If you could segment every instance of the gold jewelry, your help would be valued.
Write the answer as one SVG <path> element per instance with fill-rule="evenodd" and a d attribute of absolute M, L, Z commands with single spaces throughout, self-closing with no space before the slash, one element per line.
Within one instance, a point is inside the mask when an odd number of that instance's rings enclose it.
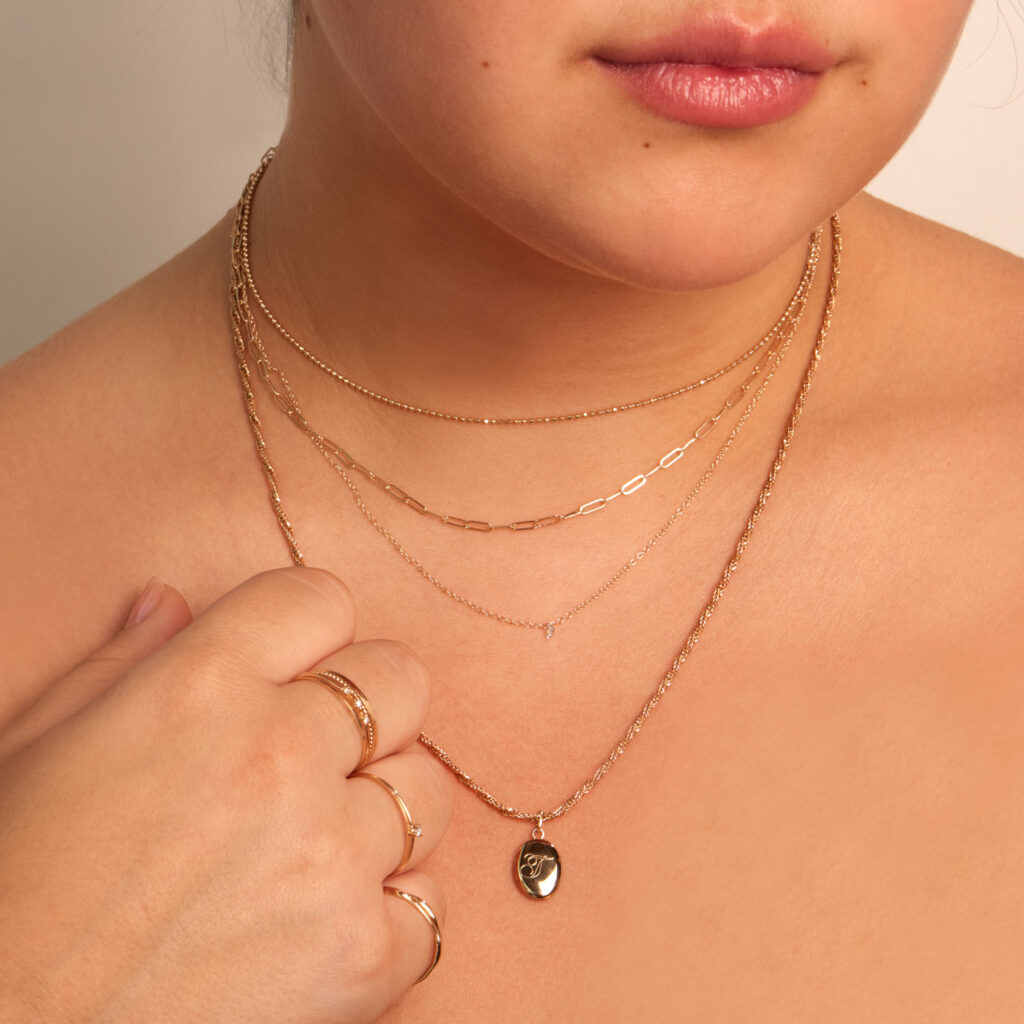
<path fill-rule="evenodd" d="M 553 619 L 541 620 L 514 617 L 487 607 L 461 594 L 446 584 L 411 554 L 368 507 L 355 483 L 335 459 L 323 439 L 302 419 L 303 428 L 328 463 L 341 477 L 350 490 L 360 512 L 393 549 L 429 583 L 451 600 L 486 618 L 505 625 L 541 631 L 547 640 L 552 639 L 557 627 L 568 622 L 600 598 L 647 556 L 678 521 L 698 496 L 719 465 L 752 413 L 785 355 L 792 336 L 784 340 L 776 351 L 763 379 L 721 448 L 683 501 L 648 541 L 606 581 L 579 602 Z M 294 544 L 294 534 L 278 498 L 275 506 L 276 485 L 254 402 L 246 398 L 250 408 L 250 422 L 267 479 L 273 505 L 286 541 Z M 240 359 L 240 372 L 246 380 L 249 373 L 242 343 L 236 350 Z M 297 548 L 292 551 L 295 559 Z"/>
<path fill-rule="evenodd" d="M 339 696 L 355 721 L 360 733 L 362 751 L 356 770 L 363 768 L 371 759 L 376 747 L 377 727 L 370 705 L 365 695 L 357 685 L 342 674 L 328 670 L 303 673 L 294 680 L 310 680 L 320 683 Z"/>
<path fill-rule="evenodd" d="M 581 601 L 555 618 L 540 621 L 515 617 L 493 610 L 455 591 L 413 557 L 366 505 L 358 488 L 335 458 L 325 439 L 310 426 L 299 408 L 296 397 L 282 371 L 273 367 L 284 391 L 280 392 L 270 383 L 271 371 L 247 298 L 246 287 L 240 261 L 241 222 L 250 206 L 252 193 L 258 180 L 259 171 L 251 177 L 239 204 L 232 247 L 232 321 L 239 369 L 250 425 L 267 482 L 269 498 L 295 564 L 304 564 L 291 524 L 284 512 L 251 388 L 251 376 L 245 354 L 247 346 L 255 350 L 260 375 L 276 393 L 278 402 L 307 434 L 327 461 L 348 486 L 361 513 L 402 558 L 433 586 L 450 599 L 483 616 L 505 625 L 541 631 L 546 639 L 552 639 L 557 627 L 569 621 L 601 597 L 648 555 L 697 497 L 733 443 L 769 384 L 793 337 L 792 330 L 782 338 L 778 349 L 771 349 L 764 378 L 720 450 L 682 503 L 641 549 L 600 586 Z M 812 277 L 817 265 L 819 248 L 812 246 L 810 264 Z"/>
<path fill-rule="evenodd" d="M 408 806 L 395 788 L 383 778 L 367 771 L 358 771 L 351 778 L 363 778 L 375 782 L 389 793 L 397 807 L 402 817 L 405 836 L 405 845 L 402 857 L 398 865 L 391 874 L 397 875 L 401 873 L 410 861 L 413 851 L 415 839 L 422 835 L 422 826 L 413 822 Z"/>
<path fill-rule="evenodd" d="M 433 932 L 435 946 L 431 962 L 414 984 L 419 984 L 428 977 L 439 961 L 441 955 L 442 943 L 440 927 L 436 916 L 425 900 L 420 897 L 395 887 L 385 886 L 383 891 L 387 894 L 395 897 L 413 906 L 427 921 Z"/>
<path fill-rule="evenodd" d="M 283 371 L 270 363 L 248 302 L 242 250 L 253 194 L 266 167 L 266 160 L 249 180 L 238 205 L 232 247 L 232 317 L 239 367 L 250 423 L 267 481 L 271 503 L 294 560 L 303 565 L 293 530 L 282 506 L 251 388 L 251 376 L 245 356 L 247 346 L 254 352 L 259 376 L 271 391 L 276 403 L 306 434 L 347 485 L 360 512 L 400 556 L 443 595 L 482 616 L 505 625 L 540 631 L 550 641 L 557 629 L 594 603 L 648 555 L 697 497 L 744 426 L 784 356 L 806 306 L 808 294 L 797 289 L 802 298 L 788 329 L 767 351 L 765 376 L 728 438 L 688 495 L 650 540 L 601 585 L 575 605 L 555 617 L 539 621 L 500 613 L 456 592 L 414 557 L 367 506 L 357 486 L 336 458 L 336 446 L 310 426 Z M 820 255 L 820 228 L 811 238 L 804 279 L 813 282 Z M 709 432 L 726 408 L 697 428 Z M 748 386 L 761 369 L 760 361 L 743 386 Z M 608 498 L 591 503 L 593 512 L 607 503 Z M 273 384 L 274 377 L 280 381 L 280 389 Z M 473 529 L 487 528 L 483 522 Z"/>
<path fill-rule="evenodd" d="M 753 356 L 770 342 L 784 327 L 796 308 L 804 302 L 811 286 L 810 247 L 801 280 L 788 305 L 771 329 L 755 345 L 723 367 L 686 385 L 645 398 L 590 410 L 533 417 L 490 416 L 484 417 L 453 414 L 398 401 L 357 383 L 322 360 L 300 343 L 284 326 L 268 306 L 256 284 L 251 268 L 248 231 L 251 204 L 255 189 L 277 151 L 272 147 L 265 154 L 258 169 L 251 178 L 241 225 L 238 249 L 242 277 L 248 290 L 267 319 L 287 342 L 318 368 L 353 391 L 393 408 L 430 417 L 467 424 L 505 426 L 547 424 L 608 415 L 637 409 L 679 396 L 705 385 L 729 372 Z"/>
<path fill-rule="evenodd" d="M 726 412 L 743 399 L 749 389 L 799 324 L 803 309 L 802 305 L 785 333 L 776 339 L 765 351 L 743 382 L 731 391 L 718 411 L 704 420 L 683 443 L 663 455 L 651 469 L 632 478 L 611 495 L 584 502 L 572 511 L 505 523 L 466 519 L 432 510 L 380 475 L 361 464 L 342 447 L 314 429 L 309 423 L 283 371 L 271 362 L 258 332 L 253 331 L 247 340 L 255 359 L 258 376 L 269 390 L 274 401 L 297 427 L 310 438 L 323 454 L 326 448 L 331 463 L 339 462 L 346 469 L 360 474 L 395 500 L 424 516 L 451 527 L 480 532 L 506 531 L 521 532 L 553 526 L 600 511 L 616 498 L 631 495 L 640 490 L 655 473 L 671 468 L 694 443 L 708 436 Z"/>
<path fill-rule="evenodd" d="M 830 281 L 817 336 L 784 432 L 771 467 L 750 513 L 745 527 L 709 598 L 670 666 L 619 741 L 602 763 L 572 794 L 551 810 L 525 811 L 498 799 L 455 762 L 445 749 L 422 732 L 417 739 L 465 786 L 492 809 L 510 819 L 536 822 L 532 841 L 544 843 L 557 857 L 557 852 L 544 838 L 543 823 L 565 815 L 590 793 L 623 754 L 667 693 L 679 672 L 696 646 L 738 566 L 772 494 L 804 408 L 831 325 L 838 289 L 842 252 L 842 241 L 838 214 L 831 217 L 832 240 Z M 251 318 L 236 247 L 233 243 L 231 292 L 233 334 L 241 383 L 259 460 L 264 471 L 271 502 L 294 562 L 298 565 L 304 564 L 290 524 L 282 508 L 274 469 L 268 458 L 251 386 L 251 378 L 245 358 L 246 317 Z M 516 866 L 521 883 L 524 853 L 547 854 L 547 849 L 526 850 L 530 843 L 523 843 Z M 242 217 L 245 197 L 244 193 L 236 214 L 236 242 L 238 220 Z M 440 955 L 440 936 L 438 930 L 436 954 Z M 526 858 L 527 875 L 532 871 L 531 862 Z M 253 187 L 255 175 L 250 179 L 249 190 Z"/>
<path fill-rule="evenodd" d="M 838 214 L 831 217 L 832 235 L 831 271 L 828 292 L 816 340 L 786 427 L 772 464 L 732 555 L 723 570 L 708 600 L 668 670 L 648 698 L 624 734 L 599 767 L 568 797 L 555 808 L 539 811 L 524 811 L 498 799 L 455 762 L 449 753 L 435 741 L 421 732 L 419 740 L 456 778 L 482 801 L 505 817 L 521 821 L 535 821 L 537 825 L 532 838 L 550 849 L 531 847 L 530 842 L 522 845 L 517 863 L 517 873 L 522 887 L 521 867 L 524 853 L 544 854 L 550 852 L 557 858 L 557 851 L 544 838 L 543 822 L 559 818 L 571 810 L 590 793 L 628 748 L 671 687 L 676 677 L 696 646 L 735 572 L 772 494 L 804 408 L 832 321 L 838 289 L 842 252 L 842 241 Z"/>
<path fill-rule="evenodd" d="M 520 890 L 526 895 L 535 899 L 546 899 L 553 894 L 560 880 L 561 872 L 560 858 L 555 847 L 546 841 L 542 825 L 543 817 L 539 815 L 537 827 L 533 831 L 529 840 L 521 846 L 516 862 L 516 877 Z"/>

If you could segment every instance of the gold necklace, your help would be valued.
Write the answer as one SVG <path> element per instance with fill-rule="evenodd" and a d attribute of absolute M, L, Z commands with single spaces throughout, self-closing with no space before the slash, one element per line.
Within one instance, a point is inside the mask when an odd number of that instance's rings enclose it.
<path fill-rule="evenodd" d="M 349 488 L 359 511 L 402 559 L 444 596 L 482 616 L 504 625 L 540 631 L 548 641 L 552 639 L 558 626 L 565 624 L 604 595 L 648 555 L 694 501 L 719 465 L 762 396 L 787 348 L 806 305 L 806 294 L 797 310 L 790 328 L 780 339 L 777 352 L 774 345 L 769 348 L 765 377 L 720 450 L 685 499 L 651 538 L 608 579 L 576 604 L 553 618 L 538 620 L 513 616 L 497 611 L 463 595 L 446 584 L 410 553 L 394 535 L 367 506 L 357 486 L 345 471 L 344 458 L 338 462 L 338 448 L 309 424 L 287 379 L 281 370 L 270 363 L 247 299 L 247 283 L 240 257 L 245 223 L 251 210 L 252 195 L 264 167 L 251 177 L 240 201 L 232 247 L 233 298 L 233 321 L 244 340 L 241 356 L 245 378 L 249 379 L 248 365 L 245 361 L 245 348 L 253 349 L 259 375 L 271 392 L 275 401 L 308 437 Z M 283 510 L 261 428 L 254 424 L 267 478 L 271 502 L 294 559 L 301 563 L 301 557 L 290 522 Z M 813 281 L 820 253 L 820 228 L 812 239 L 806 277 Z M 697 429 L 710 429 L 721 413 Z M 281 389 L 274 385 L 274 378 L 280 381 Z"/>
<path fill-rule="evenodd" d="M 378 473 L 361 464 L 343 447 L 312 427 L 283 371 L 271 362 L 258 332 L 251 329 L 247 341 L 255 360 L 258 376 L 270 392 L 272 398 L 294 424 L 311 439 L 332 464 L 361 475 L 397 502 L 432 520 L 454 528 L 486 533 L 500 531 L 525 532 L 568 522 L 600 511 L 615 499 L 637 493 L 656 472 L 669 469 L 678 462 L 692 445 L 708 436 L 724 415 L 742 399 L 764 370 L 775 358 L 783 342 L 788 340 L 799 325 L 803 309 L 802 305 L 786 333 L 766 349 L 745 380 L 731 391 L 718 411 L 704 420 L 689 436 L 686 441 L 667 452 L 647 471 L 636 475 L 607 497 L 600 497 L 583 503 L 569 512 L 501 523 L 465 518 L 433 510 Z"/>
<path fill-rule="evenodd" d="M 747 523 L 709 598 L 669 668 L 609 755 L 575 792 L 551 810 L 525 811 L 498 799 L 468 773 L 436 742 L 422 732 L 417 739 L 465 786 L 491 808 L 509 819 L 537 822 L 529 840 L 521 845 L 516 861 L 516 873 L 521 890 L 538 899 L 552 895 L 561 877 L 561 862 L 556 848 L 546 840 L 544 823 L 555 820 L 572 810 L 603 778 L 636 737 L 645 722 L 665 696 L 679 672 L 694 649 L 735 572 L 769 500 L 804 408 L 831 324 L 838 288 L 842 249 L 838 214 L 831 218 L 832 236 L 831 269 L 827 296 L 815 342 L 785 429 L 769 472 L 748 517 Z M 232 330 L 242 390 L 258 457 L 265 474 L 270 500 L 295 565 L 305 564 L 284 511 L 276 482 L 276 474 L 268 456 L 252 389 L 252 381 L 245 355 L 245 314 L 251 317 L 245 293 L 245 281 L 239 265 L 240 254 L 232 244 Z"/>
<path fill-rule="evenodd" d="M 749 349 L 724 366 L 693 382 L 653 396 L 589 410 L 532 417 L 494 416 L 484 417 L 449 413 L 396 400 L 358 383 L 331 366 L 303 345 L 282 323 L 269 307 L 256 284 L 252 271 L 249 247 L 249 226 L 253 197 L 257 187 L 276 152 L 272 146 L 265 154 L 258 169 L 251 177 L 243 198 L 244 206 L 239 226 L 238 258 L 245 285 L 268 321 L 288 343 L 322 371 L 352 390 L 387 406 L 407 412 L 465 424 L 497 426 L 537 425 L 591 418 L 634 410 L 680 396 L 714 381 L 751 358 L 771 342 L 785 327 L 797 308 L 806 302 L 813 273 L 811 264 L 815 241 L 812 237 L 805 262 L 802 277 L 786 308 L 769 331 Z"/>
<path fill-rule="evenodd" d="M 496 611 L 461 594 L 446 584 L 406 550 L 404 546 L 367 506 L 358 488 L 322 437 L 313 430 L 299 410 L 291 417 L 309 437 L 331 467 L 339 474 L 350 490 L 358 509 L 379 534 L 388 542 L 395 552 L 443 595 L 482 616 L 505 625 L 542 631 L 546 640 L 552 639 L 557 627 L 566 623 L 598 600 L 643 560 L 678 521 L 700 493 L 719 465 L 757 405 L 783 358 L 791 340 L 791 335 L 780 344 L 772 364 L 768 366 L 763 379 L 721 448 L 686 497 L 644 546 L 629 559 L 607 580 L 578 603 L 554 618 L 540 621 L 512 616 Z M 286 378 L 283 386 L 288 387 Z"/>

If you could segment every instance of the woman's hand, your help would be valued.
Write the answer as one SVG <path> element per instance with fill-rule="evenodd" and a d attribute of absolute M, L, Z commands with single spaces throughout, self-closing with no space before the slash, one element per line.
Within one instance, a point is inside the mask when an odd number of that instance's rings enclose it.
<path fill-rule="evenodd" d="M 385 882 L 422 897 L 444 922 L 444 902 L 433 880 L 413 870 L 390 878 L 405 849 L 405 826 L 393 796 L 371 780 L 350 777 L 361 755 L 360 733 L 342 699 L 314 680 L 292 681 L 310 668 L 339 671 L 363 689 L 374 711 L 379 737 L 370 770 L 395 787 L 422 828 L 409 867 L 414 869 L 440 840 L 450 816 L 453 786 L 444 769 L 415 745 L 428 704 L 428 680 L 422 664 L 405 646 L 380 639 L 353 644 L 354 610 L 350 593 L 334 576 L 314 569 L 284 569 L 258 575 L 224 596 L 194 622 L 179 593 L 156 584 L 154 608 L 58 683 L 0 735 L 0 1018 L 7 1024 L 50 1022 L 341 1024 L 374 1020 L 412 985 L 432 960 L 433 930 L 416 908 L 383 892 Z"/>

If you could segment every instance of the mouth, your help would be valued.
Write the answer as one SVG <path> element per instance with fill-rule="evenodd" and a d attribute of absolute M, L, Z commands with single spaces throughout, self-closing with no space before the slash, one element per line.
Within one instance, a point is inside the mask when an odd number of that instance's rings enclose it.
<path fill-rule="evenodd" d="M 825 45 L 796 23 L 777 23 L 754 27 L 731 18 L 709 17 L 692 22 L 665 36 L 635 43 L 609 44 L 591 55 L 592 62 L 651 112 L 675 121 L 701 127 L 746 128 L 772 123 L 796 113 L 810 101 L 823 74 L 838 62 Z"/>

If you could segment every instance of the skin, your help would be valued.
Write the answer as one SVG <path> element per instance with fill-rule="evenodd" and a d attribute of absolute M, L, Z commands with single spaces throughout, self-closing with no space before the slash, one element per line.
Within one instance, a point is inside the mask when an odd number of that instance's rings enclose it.
<path fill-rule="evenodd" d="M 517 895 L 510 862 L 528 832 L 459 791 L 452 828 L 423 867 L 451 905 L 443 966 L 384 1019 L 391 1021 L 849 1020 L 1014 1021 L 1024 1014 L 1018 925 L 1024 911 L 1019 666 L 1022 610 L 1019 581 L 1021 261 L 859 194 L 916 122 L 946 65 L 968 5 L 958 2 L 792 4 L 786 9 L 837 56 L 805 110 L 768 128 L 715 133 L 657 119 L 593 74 L 585 56 L 608 43 L 656 36 L 705 6 L 681 3 L 642 13 L 608 2 L 312 2 L 298 9 L 292 104 L 285 135 L 256 200 L 252 243 L 258 281 L 291 330 L 356 379 L 442 409 L 532 413 L 600 405 L 701 375 L 747 347 L 778 315 L 798 275 L 809 231 L 840 209 L 845 259 L 835 322 L 786 466 L 741 567 L 672 694 L 597 791 L 547 831 L 564 856 L 564 887 L 541 906 Z M 9 674 L 0 698 L 1 727 L 120 626 L 139 584 L 155 571 L 180 589 L 196 613 L 254 572 L 287 562 L 247 432 L 226 325 L 225 277 L 229 219 L 172 263 L 6 370 L 0 381 L 0 429 L 9 440 L 3 643 Z M 825 284 L 819 277 L 806 322 L 759 410 L 692 512 L 640 569 L 547 644 L 536 634 L 500 627 L 443 600 L 379 543 L 305 439 L 261 400 L 268 443 L 306 560 L 342 577 L 355 595 L 357 638 L 392 637 L 417 651 L 434 681 L 426 727 L 498 796 L 529 808 L 555 806 L 606 756 L 680 646 L 729 556 L 774 454 L 811 347 Z M 714 409 L 717 392 L 587 424 L 509 432 L 462 428 L 389 412 L 356 397 L 290 354 L 264 330 L 318 428 L 427 503 L 503 519 L 570 506 L 634 472 Z M 579 599 L 651 535 L 711 457 L 707 452 L 593 518 L 522 538 L 449 535 L 368 493 L 368 500 L 415 554 L 462 591 L 502 610 L 544 618 Z M 732 15 L 756 25 L 764 13 L 738 4 Z M 117 404 L 109 402 L 109 368 L 117 367 Z"/>
<path fill-rule="evenodd" d="M 7 1021 L 227 1020 L 373 1021 L 408 988 L 431 955 L 429 936 L 380 885 L 402 855 L 391 800 L 356 774 L 362 747 L 347 713 L 316 681 L 294 678 L 310 667 L 359 678 L 380 717 L 371 769 L 395 781 L 416 805 L 427 838 L 410 852 L 409 869 L 385 881 L 427 899 L 444 922 L 444 899 L 433 880 L 415 870 L 445 830 L 450 788 L 442 770 L 413 746 L 429 697 L 425 668 L 410 650 L 387 640 L 352 643 L 355 604 L 345 586 L 325 571 L 292 568 L 259 574 L 228 594 L 193 622 L 181 594 L 157 582 L 142 592 L 120 634 L 51 688 L 0 735 L 3 788 L 0 811 L 9 828 L 0 852 L 2 915 L 0 1010 Z M 251 975 L 275 974 L 273 987 L 251 984 Z"/>

